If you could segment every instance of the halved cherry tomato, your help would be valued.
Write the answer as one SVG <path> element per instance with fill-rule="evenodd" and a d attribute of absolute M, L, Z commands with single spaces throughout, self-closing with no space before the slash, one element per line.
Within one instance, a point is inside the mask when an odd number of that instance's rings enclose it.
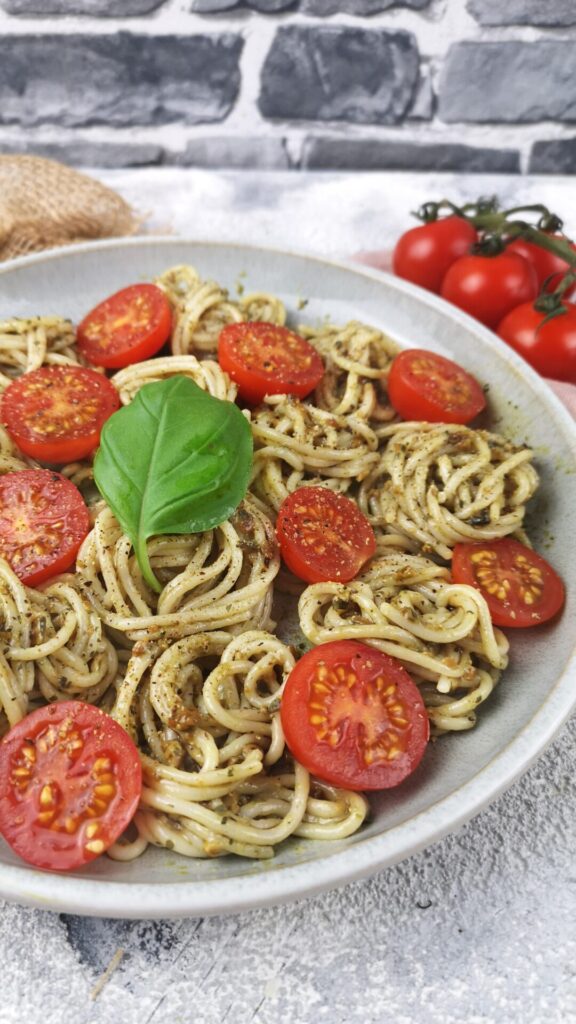
<path fill-rule="evenodd" d="M 564 584 L 556 572 L 543 557 L 512 538 L 505 538 L 499 540 L 475 544 L 457 544 L 454 549 L 452 563 L 452 577 L 455 582 L 473 586 L 482 593 L 487 602 L 492 620 L 496 625 L 506 627 L 527 627 L 537 625 L 551 619 L 563 606 L 565 598 Z"/>
<path fill-rule="evenodd" d="M 487 405 L 483 390 L 474 377 L 451 360 L 427 350 L 409 349 L 400 353 L 392 362 L 387 384 L 389 398 L 393 407 L 404 419 L 466 424 L 475 418 Z"/>
<path fill-rule="evenodd" d="M 81 543 L 90 530 L 90 517 L 82 496 L 76 486 L 65 477 L 51 470 L 39 469 L 6 473 L 0 477 L 0 556 L 8 562 L 16 575 L 27 585 L 33 587 L 71 567 Z"/>
<path fill-rule="evenodd" d="M 396 275 L 435 293 L 439 293 L 445 273 L 454 261 L 469 252 L 470 248 L 477 240 L 477 230 L 465 219 L 457 216 L 451 216 L 412 228 L 403 234 L 396 244 L 392 258 L 393 270 Z"/>
<path fill-rule="evenodd" d="M 568 263 L 555 254 L 532 242 L 519 238 L 507 245 L 507 252 L 514 252 L 526 259 L 533 265 L 537 275 L 539 291 L 543 287 L 544 282 L 548 281 L 545 290 L 549 292 L 553 291 L 570 268 Z M 576 292 L 576 284 L 570 288 L 567 297 L 572 297 Z M 551 237 L 564 241 L 568 241 L 561 235 L 552 235 Z M 576 254 L 576 244 L 568 242 L 572 248 Z"/>
<path fill-rule="evenodd" d="M 285 685 L 281 703 L 281 721 L 288 746 L 295 757 L 312 773 L 325 781 L 344 788 L 369 790 L 390 788 L 398 784 L 414 771 L 423 756 L 429 736 L 429 721 L 420 692 L 402 665 L 394 659 L 364 643 L 350 640 L 322 644 L 304 655 L 291 672 Z"/>
<path fill-rule="evenodd" d="M 218 360 L 221 366 L 238 386 L 240 398 L 251 404 L 257 404 L 268 394 L 288 394 L 303 398 L 309 394 L 319 383 L 324 373 L 324 366 L 320 356 L 307 340 L 284 327 L 265 322 L 245 322 L 226 325 L 219 335 Z"/>
<path fill-rule="evenodd" d="M 301 487 L 286 498 L 279 509 L 276 530 L 282 556 L 287 566 L 295 575 L 309 583 L 328 581 L 347 582 L 357 574 L 362 566 L 375 552 L 376 544 L 374 532 L 369 522 L 354 501 L 325 487 Z"/>
<path fill-rule="evenodd" d="M 172 329 L 172 315 L 169 303 L 163 291 L 153 284 L 136 284 L 120 290 L 95 307 L 80 323 L 77 330 L 77 343 L 80 351 L 87 361 L 94 365 L 110 368 L 120 368 L 149 358 L 161 349 L 168 339 Z"/>
<path fill-rule="evenodd" d="M 65 701 L 37 709 L 12 728 L 0 743 L 0 832 L 15 852 L 25 860 L 37 867 L 60 871 L 83 866 L 107 850 L 126 828 L 136 811 L 142 789 L 142 770 L 137 748 L 125 730 L 102 710 L 80 701 Z"/>
<path fill-rule="evenodd" d="M 464 256 L 452 263 L 443 280 L 440 292 L 441 296 L 494 330 L 508 311 L 520 304 L 534 299 L 538 293 L 537 274 L 532 264 L 516 253 L 507 250 L 497 255 L 472 255 Z"/>
<path fill-rule="evenodd" d="M 548 320 L 546 313 L 534 309 L 533 303 L 524 303 L 508 313 L 498 326 L 497 333 L 536 370 L 544 376 L 576 384 L 576 306 L 569 303 L 565 303 L 565 312 L 560 312 Z"/>
<path fill-rule="evenodd" d="M 45 462 L 61 464 L 83 458 L 97 447 L 103 423 L 120 407 L 119 394 L 107 378 L 93 370 L 77 366 L 52 365 L 27 373 L 8 385 L 1 397 L 0 416 L 9 433 L 20 449 L 27 455 Z"/>

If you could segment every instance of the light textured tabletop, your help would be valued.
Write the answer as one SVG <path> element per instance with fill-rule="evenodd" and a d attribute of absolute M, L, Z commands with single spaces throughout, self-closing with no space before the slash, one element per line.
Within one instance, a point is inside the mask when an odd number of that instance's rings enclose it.
<path fill-rule="evenodd" d="M 3 962 L 0 1024 L 33 1020 L 48 1023 L 180 1024 L 310 1024 L 325 1020 L 335 1024 L 565 1024 L 576 1020 L 576 719 L 571 719 L 548 750 L 505 795 L 454 834 L 371 879 L 295 904 L 227 917 L 153 922 L 87 919 L 4 905 L 0 922 L 0 954 Z M 395 237 L 409 225 L 409 212 L 428 198 L 447 196 L 456 200 L 497 193 L 507 205 L 543 201 L 565 217 L 567 231 L 576 233 L 576 202 L 571 179 L 388 174 L 352 175 L 277 173 L 221 173 L 166 169 L 94 172 L 119 191 L 145 216 L 147 229 L 204 239 L 235 240 L 337 256 L 392 246 Z"/>

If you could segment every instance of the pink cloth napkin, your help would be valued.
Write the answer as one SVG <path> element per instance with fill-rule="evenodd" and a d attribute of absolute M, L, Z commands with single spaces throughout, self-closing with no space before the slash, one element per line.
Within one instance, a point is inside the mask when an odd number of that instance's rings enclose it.
<path fill-rule="evenodd" d="M 384 250 L 380 251 L 363 251 L 355 253 L 352 257 L 353 260 L 376 268 L 384 271 L 391 272 L 391 252 Z M 561 401 L 576 420 L 576 386 L 569 383 L 551 380 L 546 381 Z"/>

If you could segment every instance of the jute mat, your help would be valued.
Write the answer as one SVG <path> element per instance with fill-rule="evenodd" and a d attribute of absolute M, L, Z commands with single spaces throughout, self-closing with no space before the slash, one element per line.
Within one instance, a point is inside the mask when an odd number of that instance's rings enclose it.
<path fill-rule="evenodd" d="M 0 261 L 39 250 L 83 240 L 130 235 L 136 231 L 139 222 L 129 205 L 112 190 L 86 175 L 59 163 L 39 157 L 26 155 L 0 155 Z"/>

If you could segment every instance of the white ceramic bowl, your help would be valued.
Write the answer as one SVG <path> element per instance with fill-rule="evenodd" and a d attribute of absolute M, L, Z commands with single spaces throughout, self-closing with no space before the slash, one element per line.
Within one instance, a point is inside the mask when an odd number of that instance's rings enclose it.
<path fill-rule="evenodd" d="M 371 797 L 373 816 L 361 831 L 344 842 L 328 843 L 294 840 L 287 842 L 271 862 L 254 862 L 232 857 L 209 861 L 190 861 L 163 850 L 150 849 L 137 861 L 124 865 L 102 857 L 81 871 L 63 875 L 35 870 L 19 861 L 4 844 L 0 844 L 0 895 L 9 899 L 59 911 L 106 916 L 146 918 L 227 913 L 307 895 L 375 872 L 429 845 L 479 811 L 515 780 L 547 745 L 576 703 L 576 658 L 574 650 L 576 535 L 576 426 L 545 383 L 491 332 L 438 298 L 397 279 L 363 267 L 242 245 L 223 245 L 175 239 L 139 238 L 75 246 L 17 260 L 0 268 L 0 317 L 58 313 L 77 320 L 105 296 L 128 284 L 149 279 L 172 264 L 193 263 L 203 276 L 222 282 L 234 293 L 240 281 L 245 290 L 265 289 L 279 294 L 286 302 L 296 324 L 328 316 L 338 324 L 353 318 L 381 327 L 406 346 L 429 347 L 455 359 L 489 386 L 490 426 L 534 446 L 543 484 L 529 512 L 528 527 L 536 547 L 560 569 L 568 585 L 568 602 L 559 622 L 512 635 L 511 664 L 488 703 L 481 708 L 478 725 L 472 732 L 443 738 L 428 751 L 417 773 L 396 790 Z M 303 312 L 296 311 L 302 299 L 309 300 Z"/>

